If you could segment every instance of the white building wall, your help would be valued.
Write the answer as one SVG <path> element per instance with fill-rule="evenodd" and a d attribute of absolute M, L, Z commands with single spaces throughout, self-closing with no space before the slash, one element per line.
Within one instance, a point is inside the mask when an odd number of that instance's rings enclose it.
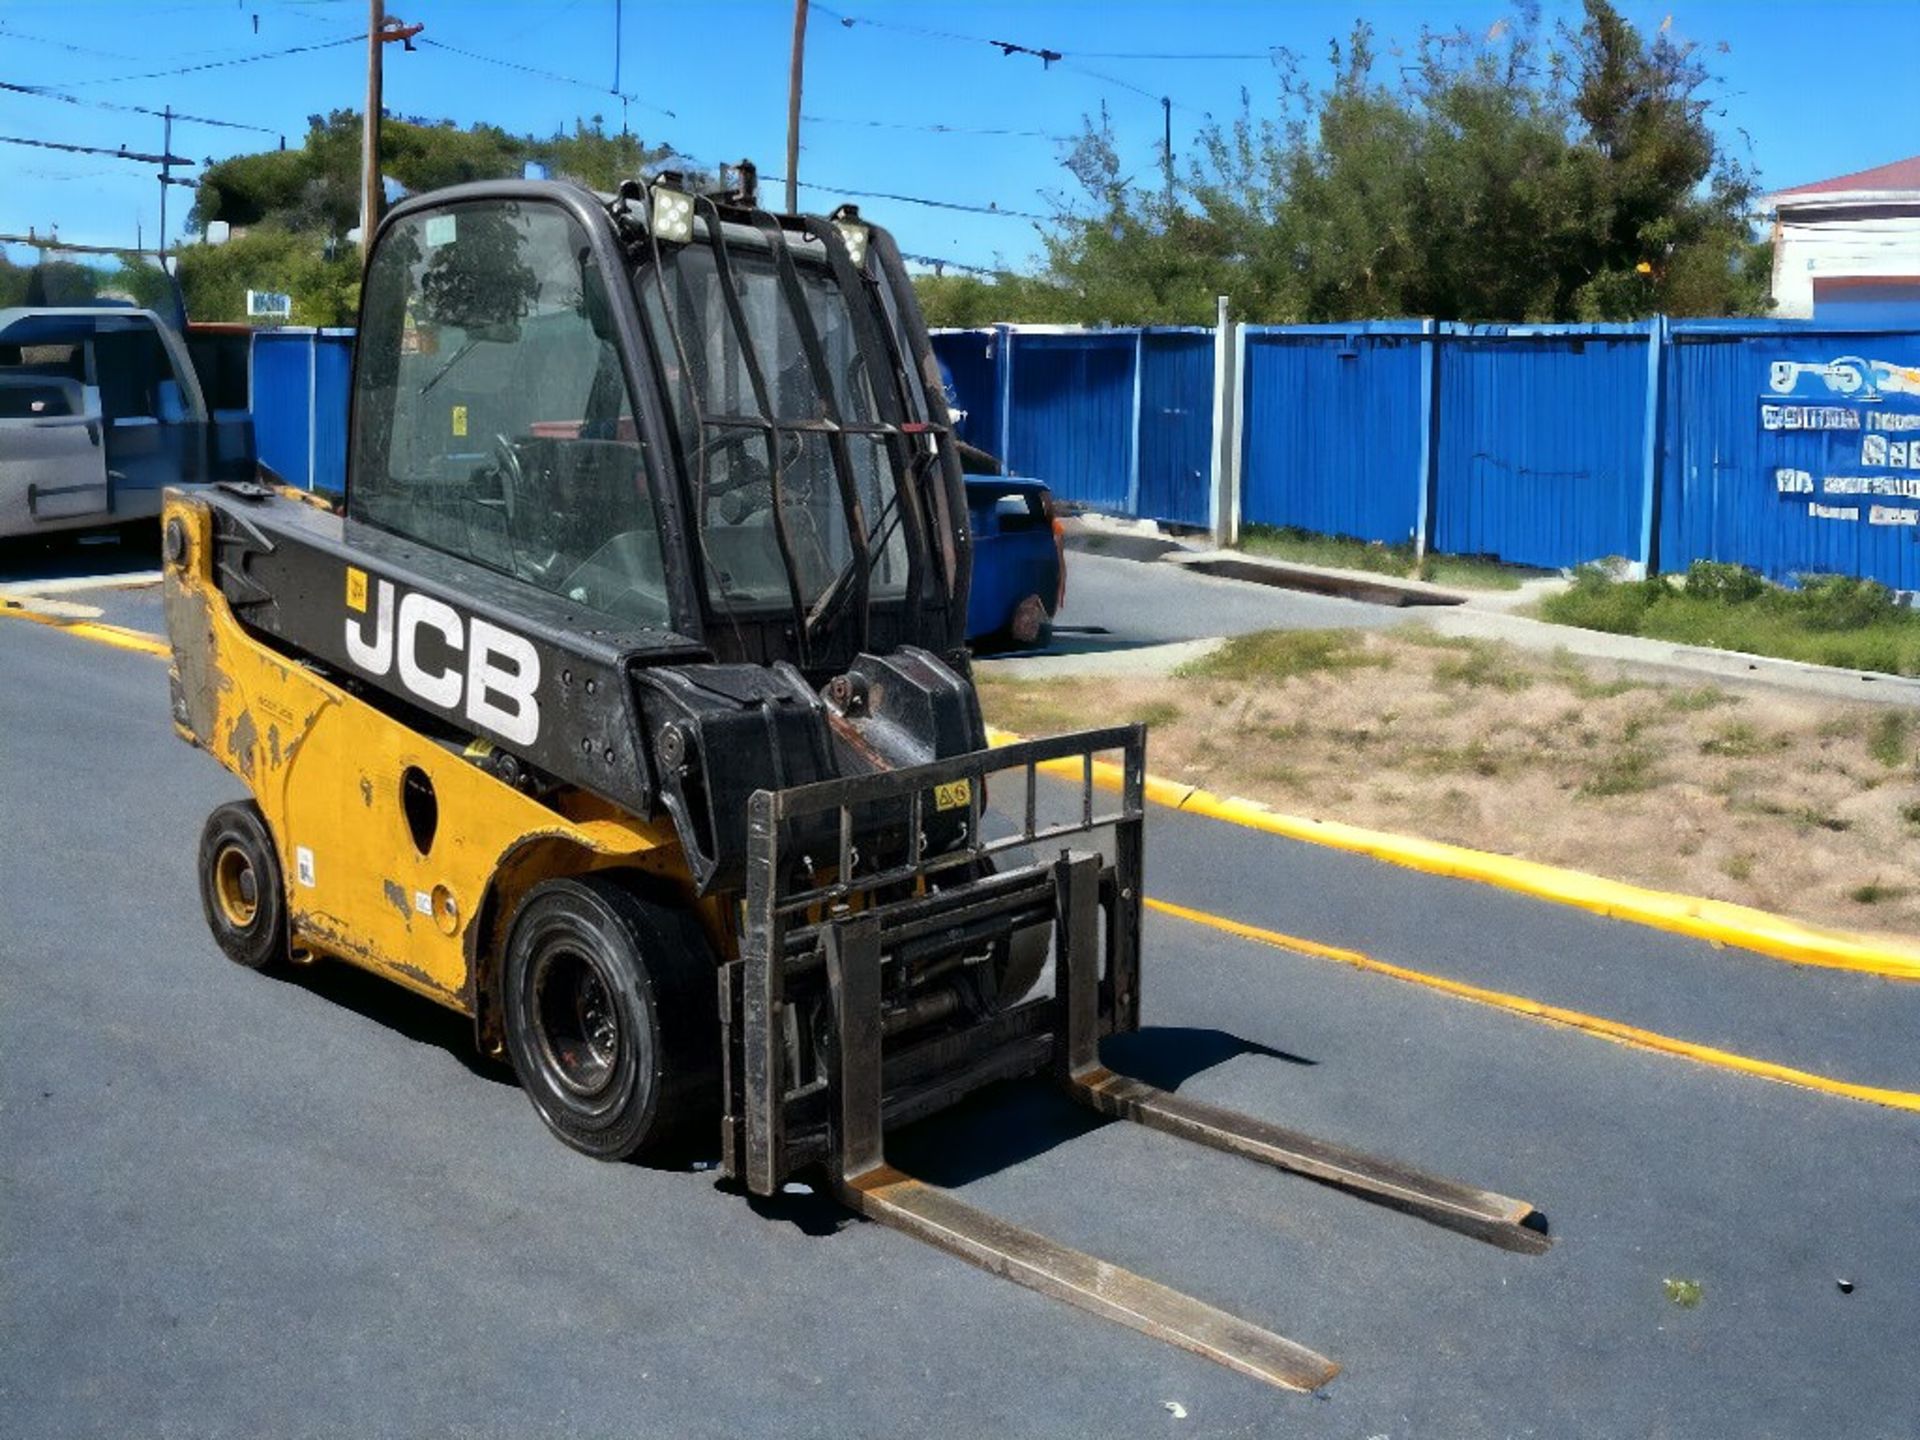
<path fill-rule="evenodd" d="M 1813 312 L 1813 280 L 1846 277 L 1908 278 L 1920 275 L 1920 203 L 1908 214 L 1855 219 L 1833 210 L 1781 208 L 1778 215 L 1773 272 L 1774 315 L 1785 318 L 1810 318 Z"/>

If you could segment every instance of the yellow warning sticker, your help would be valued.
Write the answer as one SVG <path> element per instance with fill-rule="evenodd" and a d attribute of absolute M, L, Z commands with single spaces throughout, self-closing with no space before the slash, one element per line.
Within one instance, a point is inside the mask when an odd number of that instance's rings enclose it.
<path fill-rule="evenodd" d="M 956 781 L 934 786 L 934 794 L 936 810 L 943 811 L 969 806 L 971 799 L 971 789 L 970 780 L 962 779 Z"/>
<path fill-rule="evenodd" d="M 464 405 L 456 405 L 451 408 L 451 420 L 452 434 L 456 437 L 465 437 L 468 433 L 468 408 Z"/>
<path fill-rule="evenodd" d="M 367 607 L 367 575 L 365 571 L 354 567 L 348 567 L 346 571 L 346 604 L 349 609 L 364 613 Z"/>

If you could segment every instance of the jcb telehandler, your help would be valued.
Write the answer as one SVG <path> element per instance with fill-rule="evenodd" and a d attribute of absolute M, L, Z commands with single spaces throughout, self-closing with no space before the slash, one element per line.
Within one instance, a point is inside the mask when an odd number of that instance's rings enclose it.
<path fill-rule="evenodd" d="M 354 364 L 347 494 L 339 510 L 269 484 L 170 494 L 162 526 L 175 726 L 245 781 L 254 798 L 211 815 L 198 854 L 204 909 L 221 948 L 247 967 L 324 955 L 363 967 L 471 1017 L 480 1050 L 509 1058 L 541 1118 L 568 1146 L 608 1160 L 689 1142 L 717 1146 L 723 1171 L 760 1196 L 811 1172 L 849 1206 L 993 1271 L 1285 1387 L 1317 1388 L 1337 1369 L 1321 1355 L 1181 1294 L 994 1218 L 887 1166 L 883 1135 L 993 1081 L 1046 1072 L 1091 1108 L 1288 1169 L 1516 1251 L 1545 1249 L 1545 1229 L 1529 1206 L 1167 1093 L 1101 1067 L 1101 1037 L 1139 1027 L 1144 731 L 1133 725 L 989 749 L 962 639 L 970 564 L 966 500 L 937 366 L 895 243 L 847 206 L 824 218 L 762 211 L 746 165 L 735 188 L 701 193 L 673 174 L 602 196 L 562 183 L 477 183 L 405 200 L 382 221 L 368 264 Z"/>

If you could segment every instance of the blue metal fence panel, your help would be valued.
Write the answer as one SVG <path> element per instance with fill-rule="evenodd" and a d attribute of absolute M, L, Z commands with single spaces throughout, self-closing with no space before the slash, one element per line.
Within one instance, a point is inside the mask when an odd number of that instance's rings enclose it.
<path fill-rule="evenodd" d="M 1436 452 L 1434 548 L 1442 553 L 1488 555 L 1516 563 L 1556 568 L 1615 556 L 1639 559 L 1648 395 L 1649 329 L 1647 325 L 1590 327 L 1442 326 L 1439 338 L 1439 422 Z"/>
<path fill-rule="evenodd" d="M 945 367 L 951 380 L 950 404 L 965 414 L 955 414 L 956 430 L 960 438 L 990 454 L 998 455 L 1000 431 L 998 362 L 1002 335 L 992 328 L 968 330 L 944 330 L 933 333 L 931 339 L 936 356 Z"/>
<path fill-rule="evenodd" d="M 1138 481 L 1134 513 L 1143 518 L 1198 527 L 1208 525 L 1211 482 L 1214 363 L 1214 339 L 1209 330 L 1149 330 L 1142 333 Z"/>
<path fill-rule="evenodd" d="M 1098 509 L 1125 512 L 1129 499 L 1132 473 L 1135 337 L 1131 332 L 1027 333 L 1012 332 L 1012 409 L 1007 460 L 1011 472 L 1044 480 L 1059 497 Z"/>
<path fill-rule="evenodd" d="M 1696 558 L 1740 563 L 1784 582 L 1802 574 L 1835 573 L 1874 578 L 1900 589 L 1920 589 L 1920 331 L 1761 322 L 1733 325 L 1674 322 L 1665 383 L 1667 427 L 1660 500 L 1659 552 L 1662 569 L 1682 570 Z"/>
<path fill-rule="evenodd" d="M 326 330 L 316 334 L 315 410 L 313 442 L 313 468 L 309 487 L 337 494 L 345 489 L 352 356 L 355 332 L 348 330 Z"/>
<path fill-rule="evenodd" d="M 257 460 L 289 484 L 305 488 L 310 487 L 312 421 L 315 408 L 310 369 L 315 332 L 309 329 L 258 330 L 252 338 L 252 406 Z"/>
<path fill-rule="evenodd" d="M 1383 322 L 1349 327 L 1246 327 L 1242 391 L 1242 517 L 1246 522 L 1290 527 L 1387 543 L 1405 543 L 1418 521 L 1423 404 L 1420 322 Z"/>

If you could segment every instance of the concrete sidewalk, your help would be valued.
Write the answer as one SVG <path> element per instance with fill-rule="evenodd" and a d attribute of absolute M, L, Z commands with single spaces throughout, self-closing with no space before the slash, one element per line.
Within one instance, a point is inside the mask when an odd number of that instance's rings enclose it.
<path fill-rule="evenodd" d="M 1493 641 L 1540 653 L 1563 652 L 1584 659 L 1611 663 L 1678 681 L 1773 688 L 1835 699 L 1920 707 L 1920 679 L 1832 667 L 1555 624 L 1515 613 L 1566 587 L 1564 578 L 1533 579 L 1510 591 L 1478 591 L 1359 571 L 1273 560 L 1166 536 L 1147 523 L 1078 516 L 1069 537 L 1073 548 L 1146 565 L 1164 565 L 1247 591 L 1278 588 L 1344 597 L 1374 608 L 1379 626 L 1420 623 L 1443 635 Z M 992 672 L 1019 679 L 1084 674 L 1163 674 L 1217 647 L 1222 637 L 1197 635 L 1188 640 L 1102 655 L 1033 655 L 991 662 Z"/>

